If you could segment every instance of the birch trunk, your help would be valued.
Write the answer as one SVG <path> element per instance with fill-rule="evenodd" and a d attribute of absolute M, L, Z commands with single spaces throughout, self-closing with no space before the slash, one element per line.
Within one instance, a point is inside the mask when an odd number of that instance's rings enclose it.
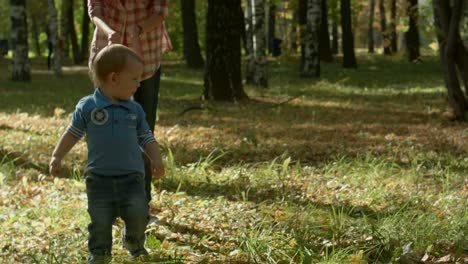
<path fill-rule="evenodd" d="M 265 18 L 265 5 L 263 0 L 247 0 L 247 6 L 246 15 L 247 20 L 246 27 L 247 36 L 252 39 L 247 40 L 248 45 L 250 50 L 248 56 L 246 79 L 247 83 L 263 87 L 267 87 L 267 78 L 266 53 L 266 49 Z"/>
<path fill-rule="evenodd" d="M 304 47 L 305 45 L 305 54 L 304 63 L 302 71 L 302 76 L 307 77 L 320 77 L 320 68 L 319 45 L 319 35 L 321 16 L 321 0 L 308 0 L 307 5 L 307 22 L 305 40 Z"/>

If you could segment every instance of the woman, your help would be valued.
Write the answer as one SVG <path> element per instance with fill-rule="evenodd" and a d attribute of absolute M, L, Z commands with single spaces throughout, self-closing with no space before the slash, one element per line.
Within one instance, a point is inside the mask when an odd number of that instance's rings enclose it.
<path fill-rule="evenodd" d="M 141 85 L 133 97 L 143 108 L 146 114 L 146 118 L 150 128 L 154 132 L 159 93 L 160 81 L 160 65 L 163 53 L 172 49 L 171 43 L 166 30 L 164 22 L 168 14 L 168 4 L 166 0 L 88 0 L 88 12 L 91 20 L 96 26 L 91 46 L 89 63 L 91 63 L 96 55 L 101 49 L 110 44 L 122 44 L 134 50 L 142 59 L 144 63 L 144 70 Z M 151 164 L 145 156 L 145 187 L 148 203 L 151 199 Z"/>

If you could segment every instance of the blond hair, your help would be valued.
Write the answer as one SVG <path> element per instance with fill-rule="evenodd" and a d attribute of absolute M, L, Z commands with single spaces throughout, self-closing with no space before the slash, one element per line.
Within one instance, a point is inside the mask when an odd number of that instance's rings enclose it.
<path fill-rule="evenodd" d="M 123 45 L 119 44 L 111 44 L 102 49 L 94 58 L 90 67 L 90 74 L 91 78 L 96 86 L 102 85 L 108 75 L 113 72 L 121 72 L 125 67 L 127 63 L 130 59 L 134 60 L 143 64 L 142 60 L 134 51 L 127 47 Z"/>

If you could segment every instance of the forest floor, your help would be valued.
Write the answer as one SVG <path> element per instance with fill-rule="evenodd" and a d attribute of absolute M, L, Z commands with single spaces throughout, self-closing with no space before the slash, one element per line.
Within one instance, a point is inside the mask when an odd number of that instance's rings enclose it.
<path fill-rule="evenodd" d="M 269 60 L 269 89 L 244 86 L 250 100 L 233 103 L 204 102 L 200 100 L 203 89 L 203 71 L 187 69 L 181 61 L 170 61 L 163 65 L 159 115 L 155 134 L 162 148 L 167 169 L 165 180 L 155 182 L 151 210 L 160 220 L 148 226 L 146 245 L 152 254 L 138 263 L 387 263 L 467 263 L 468 257 L 468 124 L 452 121 L 439 64 L 435 58 L 425 57 L 418 65 L 377 55 L 371 57 L 361 54 L 357 71 L 342 69 L 338 63 L 322 64 L 322 76 L 319 80 L 300 78 L 296 59 Z M 66 157 L 64 168 L 59 178 L 49 178 L 47 167 L 53 148 L 69 122 L 71 113 L 80 98 L 93 92 L 85 66 L 65 67 L 64 76 L 58 80 L 46 69 L 43 60 L 33 60 L 32 83 L 17 83 L 9 80 L 9 61 L 0 61 L 0 250 L 0 263 L 82 263 L 87 257 L 87 225 L 89 221 L 84 183 L 81 177 L 86 160 L 86 145 L 81 141 Z M 114 228 L 114 263 L 135 263 L 122 248 L 120 237 L 123 224 L 120 220 Z"/>

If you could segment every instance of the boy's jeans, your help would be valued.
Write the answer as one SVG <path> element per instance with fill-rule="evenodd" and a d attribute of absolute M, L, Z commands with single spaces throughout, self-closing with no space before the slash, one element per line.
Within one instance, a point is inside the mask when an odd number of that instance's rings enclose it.
<path fill-rule="evenodd" d="M 146 115 L 146 119 L 150 129 L 154 133 L 158 104 L 160 85 L 161 68 L 159 68 L 152 77 L 141 82 L 139 87 L 134 95 L 134 100 L 139 103 L 142 107 Z M 143 154 L 143 158 L 145 162 L 145 187 L 148 203 L 151 199 L 151 182 L 152 176 L 151 167 L 151 163 L 147 157 L 147 156 Z"/>
<path fill-rule="evenodd" d="M 88 247 L 92 256 L 110 256 L 112 248 L 112 226 L 117 216 L 119 216 L 125 221 L 125 227 L 123 235 L 123 244 L 132 255 L 138 254 L 141 251 L 145 251 L 144 245 L 145 241 L 145 232 L 148 221 L 148 205 L 144 187 L 144 176 L 140 174 L 132 174 L 120 176 L 104 176 L 89 174 L 86 177 L 86 186 L 88 201 L 88 212 L 92 222 L 88 225 L 89 235 Z"/>

